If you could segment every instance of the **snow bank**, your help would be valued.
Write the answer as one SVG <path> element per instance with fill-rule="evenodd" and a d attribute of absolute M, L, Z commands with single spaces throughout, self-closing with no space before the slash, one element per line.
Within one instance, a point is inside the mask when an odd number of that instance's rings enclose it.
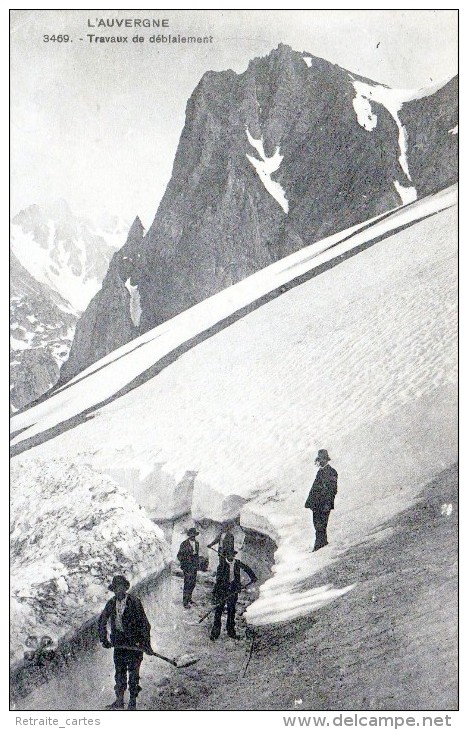
<path fill-rule="evenodd" d="M 353 586 L 304 588 L 304 581 L 355 543 L 372 538 L 385 521 L 410 504 L 425 481 L 457 459 L 456 407 L 457 256 L 456 213 L 454 208 L 416 223 L 283 294 L 197 345 L 144 384 L 97 411 L 98 416 L 14 458 L 27 469 L 30 460 L 62 457 L 103 470 L 118 469 L 115 475 L 150 511 L 168 499 L 169 484 L 178 485 L 189 470 L 194 474 L 191 510 L 194 518 L 221 521 L 240 513 L 241 525 L 269 535 L 278 544 L 273 575 L 261 588 L 260 597 L 246 612 L 251 623 L 267 623 L 303 615 L 333 599 Z M 13 419 L 35 425 L 15 438 L 16 442 L 68 417 L 70 404 L 88 394 L 98 403 L 109 380 L 127 381 L 166 353 L 181 337 L 194 337 L 195 322 L 202 331 L 211 316 L 221 318 L 232 308 L 289 279 L 386 232 L 453 204 L 455 190 L 410 205 L 343 240 L 338 235 L 294 255 L 204 302 L 148 334 L 103 360 L 48 401 Z M 339 494 L 330 521 L 330 546 L 313 554 L 311 514 L 303 505 L 315 473 L 314 458 L 318 448 L 328 448 L 339 474 Z"/>
<path fill-rule="evenodd" d="M 11 651 L 13 661 L 22 660 L 25 649 L 46 634 L 56 642 L 96 615 L 109 597 L 107 586 L 113 574 L 124 573 L 134 583 L 163 570 L 170 560 L 170 552 L 164 540 L 162 531 L 149 520 L 146 513 L 126 491 L 110 478 L 85 465 L 76 465 L 67 460 L 44 461 L 34 458 L 26 466 L 14 460 L 12 466 L 11 517 L 11 579 L 12 591 L 11 614 Z"/>

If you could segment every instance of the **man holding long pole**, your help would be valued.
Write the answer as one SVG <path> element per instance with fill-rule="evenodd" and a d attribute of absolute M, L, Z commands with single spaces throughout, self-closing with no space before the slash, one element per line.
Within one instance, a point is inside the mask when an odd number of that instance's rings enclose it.
<path fill-rule="evenodd" d="M 227 607 L 227 620 L 226 627 L 227 633 L 230 638 L 237 639 L 235 628 L 235 620 L 236 606 L 239 592 L 242 588 L 241 579 L 241 569 L 249 576 L 251 583 L 256 582 L 257 578 L 255 574 L 251 568 L 239 560 L 235 559 L 237 551 L 232 548 L 228 548 L 225 552 L 220 552 L 220 556 L 213 596 L 216 606 L 214 613 L 214 621 L 210 636 L 211 640 L 215 640 L 219 638 L 221 630 L 221 619 L 224 608 Z"/>

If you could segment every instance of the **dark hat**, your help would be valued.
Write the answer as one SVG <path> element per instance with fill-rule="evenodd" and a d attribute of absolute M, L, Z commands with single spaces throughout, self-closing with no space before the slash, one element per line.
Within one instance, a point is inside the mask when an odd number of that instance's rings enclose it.
<path fill-rule="evenodd" d="M 129 581 L 122 575 L 117 575 L 113 577 L 111 584 L 107 587 L 111 591 L 116 591 L 119 587 L 127 590 L 130 586 Z"/>
<path fill-rule="evenodd" d="M 187 530 L 187 534 L 189 538 L 192 537 L 198 536 L 200 534 L 199 531 L 196 530 L 196 528 L 191 528 Z"/>
<path fill-rule="evenodd" d="M 325 449 L 319 449 L 318 452 L 317 458 L 320 459 L 324 459 L 328 461 L 330 461 L 331 460 L 329 456 L 328 451 Z"/>
<path fill-rule="evenodd" d="M 227 547 L 229 548 L 224 548 L 220 551 L 220 555 L 224 556 L 225 557 L 232 557 L 234 556 L 239 552 L 233 548 Z"/>

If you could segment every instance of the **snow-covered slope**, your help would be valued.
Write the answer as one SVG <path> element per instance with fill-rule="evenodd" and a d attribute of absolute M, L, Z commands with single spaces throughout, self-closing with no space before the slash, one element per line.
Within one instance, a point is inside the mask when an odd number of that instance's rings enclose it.
<path fill-rule="evenodd" d="M 21 660 L 27 648 L 37 644 L 45 634 L 55 642 L 76 630 L 86 621 L 92 618 L 108 598 L 107 586 L 114 573 L 124 573 L 135 583 L 153 574 L 158 574 L 170 560 L 170 554 L 160 529 L 152 523 L 130 495 L 108 476 L 97 473 L 88 467 L 58 460 L 46 463 L 39 460 L 27 466 L 14 463 L 12 470 L 11 514 L 12 520 L 11 543 L 11 575 L 12 593 L 11 616 L 11 654 L 14 661 Z"/>
<path fill-rule="evenodd" d="M 125 243 L 128 226 L 117 218 L 106 221 L 99 227 L 85 219 L 74 215 L 65 201 L 60 200 L 52 203 L 30 206 L 19 213 L 13 218 L 11 228 L 11 247 L 13 252 L 24 267 L 37 281 L 48 286 L 72 304 L 76 311 L 83 311 L 100 287 L 113 253 Z"/>
<path fill-rule="evenodd" d="M 96 406 L 113 397 L 152 366 L 184 343 L 211 330 L 222 322 L 273 292 L 280 291 L 299 278 L 332 261 L 337 260 L 398 228 L 406 226 L 419 219 L 455 204 L 457 194 L 456 186 L 395 211 L 328 237 L 291 255 L 215 295 L 112 352 L 83 371 L 46 401 L 16 416 L 12 421 L 12 432 L 22 432 L 11 441 L 16 446 Z M 91 382 L 88 376 L 93 373 Z"/>
<path fill-rule="evenodd" d="M 360 231 L 338 233 L 271 266 L 152 330 L 93 365 L 45 402 L 13 418 L 13 447 L 20 465 L 62 457 L 106 473 L 124 485 L 153 516 L 166 516 L 183 492 L 195 519 L 221 520 L 239 514 L 243 525 L 270 535 L 278 543 L 273 577 L 262 587 L 260 598 L 247 613 L 253 624 L 288 619 L 319 607 L 351 586 L 301 591 L 301 582 L 350 545 L 367 538 L 383 521 L 411 502 L 423 482 L 456 460 L 456 239 L 455 188 L 385 215 Z M 315 472 L 314 459 L 318 447 L 327 447 L 340 476 L 336 509 L 330 520 L 331 545 L 318 553 L 311 553 L 313 537 L 309 512 L 302 507 Z M 187 473 L 196 473 L 193 491 L 186 489 Z M 229 317 L 232 324 L 217 332 L 217 324 Z M 264 304 L 248 314 L 244 308 L 252 302 Z M 187 342 L 196 345 L 183 354 L 176 349 Z M 267 301 L 270 292 L 283 294 Z"/>

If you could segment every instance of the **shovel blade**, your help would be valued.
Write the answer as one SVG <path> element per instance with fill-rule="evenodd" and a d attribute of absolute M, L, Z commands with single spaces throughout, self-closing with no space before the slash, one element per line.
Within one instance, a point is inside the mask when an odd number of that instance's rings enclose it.
<path fill-rule="evenodd" d="M 187 656 L 176 657 L 174 660 L 175 666 L 178 668 L 182 668 L 186 667 L 191 666 L 199 661 L 199 658 L 194 656 L 186 655 Z"/>

